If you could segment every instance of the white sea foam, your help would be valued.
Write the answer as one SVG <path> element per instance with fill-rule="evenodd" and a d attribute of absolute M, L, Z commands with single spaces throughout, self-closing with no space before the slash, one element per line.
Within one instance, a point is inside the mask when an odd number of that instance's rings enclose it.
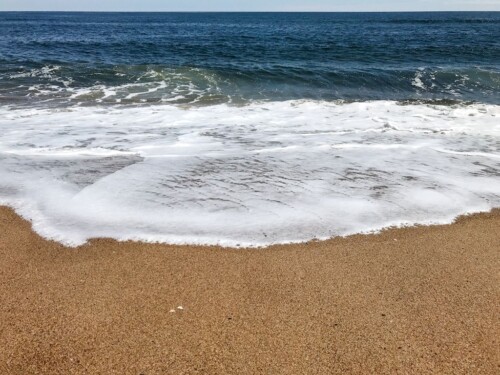
<path fill-rule="evenodd" d="M 417 88 L 425 90 L 426 88 L 422 80 L 423 76 L 423 70 L 418 70 L 415 75 L 414 79 L 412 81 L 412 85 Z"/>
<path fill-rule="evenodd" d="M 219 77 L 207 70 L 192 68 L 182 70 L 168 69 L 157 71 L 150 69 L 130 82 L 113 85 L 107 85 L 99 81 L 90 86 L 76 84 L 71 76 L 74 72 L 66 72 L 59 66 L 48 65 L 43 67 L 6 75 L 7 79 L 38 78 L 41 82 L 29 85 L 26 91 L 26 96 L 49 102 L 54 101 L 67 104 L 102 103 L 123 103 L 165 102 L 181 104 L 186 103 L 200 103 L 214 95 L 224 97 L 218 85 Z M 116 72 L 114 76 L 124 76 Z M 24 86 L 20 84 L 19 89 Z"/>
<path fill-rule="evenodd" d="M 377 230 L 392 225 L 448 223 L 461 214 L 488 210 L 500 205 L 500 107 L 491 105 L 456 106 L 400 105 L 394 102 L 370 102 L 345 104 L 305 101 L 257 103 L 241 107 L 223 105 L 188 109 L 169 105 L 145 107 L 79 107 L 68 109 L 0 109 L 0 203 L 9 205 L 31 220 L 37 233 L 70 245 L 78 245 L 93 237 L 185 243 L 256 246 L 299 241 Z"/>

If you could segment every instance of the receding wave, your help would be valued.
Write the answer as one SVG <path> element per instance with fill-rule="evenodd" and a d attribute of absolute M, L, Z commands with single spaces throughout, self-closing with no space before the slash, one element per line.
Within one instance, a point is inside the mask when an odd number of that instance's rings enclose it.
<path fill-rule="evenodd" d="M 392 225 L 450 223 L 457 215 L 487 210 L 500 206 L 500 106 L 483 104 L 449 106 L 420 104 L 402 105 L 392 101 L 345 103 L 301 100 L 297 101 L 254 103 L 243 106 L 215 105 L 186 109 L 181 106 L 130 106 L 0 109 L 0 204 L 8 204 L 33 222 L 34 229 L 42 235 L 72 245 L 78 245 L 93 237 L 185 243 L 255 246 L 301 241 L 375 230 Z"/>

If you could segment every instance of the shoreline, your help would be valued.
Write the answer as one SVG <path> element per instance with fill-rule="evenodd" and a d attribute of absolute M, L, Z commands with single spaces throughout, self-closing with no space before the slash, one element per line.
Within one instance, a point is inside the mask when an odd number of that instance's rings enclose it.
<path fill-rule="evenodd" d="M 85 243 L 76 245 L 65 243 L 54 238 L 46 237 L 33 229 L 33 221 L 19 213 L 15 207 L 4 204 L 0 204 L 0 212 L 3 210 L 11 211 L 22 220 L 30 224 L 31 231 L 45 241 L 54 243 L 64 248 L 76 250 L 84 248 L 96 241 L 104 241 L 119 244 L 126 244 L 147 245 L 185 248 L 217 249 L 228 250 L 263 251 L 289 247 L 300 247 L 315 244 L 326 243 L 337 240 L 347 240 L 358 237 L 373 237 L 382 235 L 386 232 L 411 229 L 423 228 L 442 227 L 451 226 L 463 221 L 486 215 L 500 215 L 500 207 L 495 207 L 487 211 L 480 211 L 457 215 L 450 221 L 419 223 L 405 223 L 387 226 L 376 229 L 351 233 L 343 235 L 337 235 L 327 238 L 313 238 L 309 240 L 299 241 L 282 242 L 259 245 L 228 245 L 220 244 L 180 242 L 170 242 L 161 240 L 119 239 L 111 237 L 92 237 L 87 239 Z"/>
<path fill-rule="evenodd" d="M 500 367 L 498 306 L 500 302 L 500 210 L 460 217 L 453 224 L 386 229 L 376 234 L 361 234 L 299 244 L 275 245 L 262 249 L 222 248 L 214 246 L 167 245 L 97 239 L 77 248 L 70 248 L 42 238 L 32 231 L 31 224 L 6 207 L 0 207 L 0 348 L 0 372 L 14 374 L 155 373 L 263 373 L 303 374 L 308 373 L 464 373 L 495 373 Z"/>

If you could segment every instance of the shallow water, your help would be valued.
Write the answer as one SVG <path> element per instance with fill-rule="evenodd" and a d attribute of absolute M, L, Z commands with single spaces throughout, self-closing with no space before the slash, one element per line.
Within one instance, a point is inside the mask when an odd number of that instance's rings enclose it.
<path fill-rule="evenodd" d="M 256 103 L 242 107 L 223 105 L 186 109 L 174 106 L 101 108 L 85 107 L 60 110 L 46 109 L 3 110 L 1 114 L 0 173 L 0 202 L 15 206 L 24 216 L 32 218 L 37 232 L 70 244 L 79 244 L 92 236 L 154 241 L 252 246 L 329 237 L 411 223 L 447 223 L 459 214 L 488 210 L 500 204 L 500 107 L 482 104 L 459 106 L 404 105 L 388 101 L 342 104 L 306 101 L 293 102 Z"/>

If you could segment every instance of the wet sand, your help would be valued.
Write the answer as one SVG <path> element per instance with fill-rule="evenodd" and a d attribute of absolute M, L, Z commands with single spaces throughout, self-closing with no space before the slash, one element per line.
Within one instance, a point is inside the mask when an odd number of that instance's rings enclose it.
<path fill-rule="evenodd" d="M 74 250 L 41 238 L 31 231 L 30 224 L 6 208 L 0 208 L 0 374 L 389 374 L 499 374 L 500 367 L 500 211 L 463 218 L 453 225 L 388 230 L 379 235 L 355 236 L 299 245 L 277 246 L 263 250 L 246 250 L 125 243 L 101 239 Z"/>

